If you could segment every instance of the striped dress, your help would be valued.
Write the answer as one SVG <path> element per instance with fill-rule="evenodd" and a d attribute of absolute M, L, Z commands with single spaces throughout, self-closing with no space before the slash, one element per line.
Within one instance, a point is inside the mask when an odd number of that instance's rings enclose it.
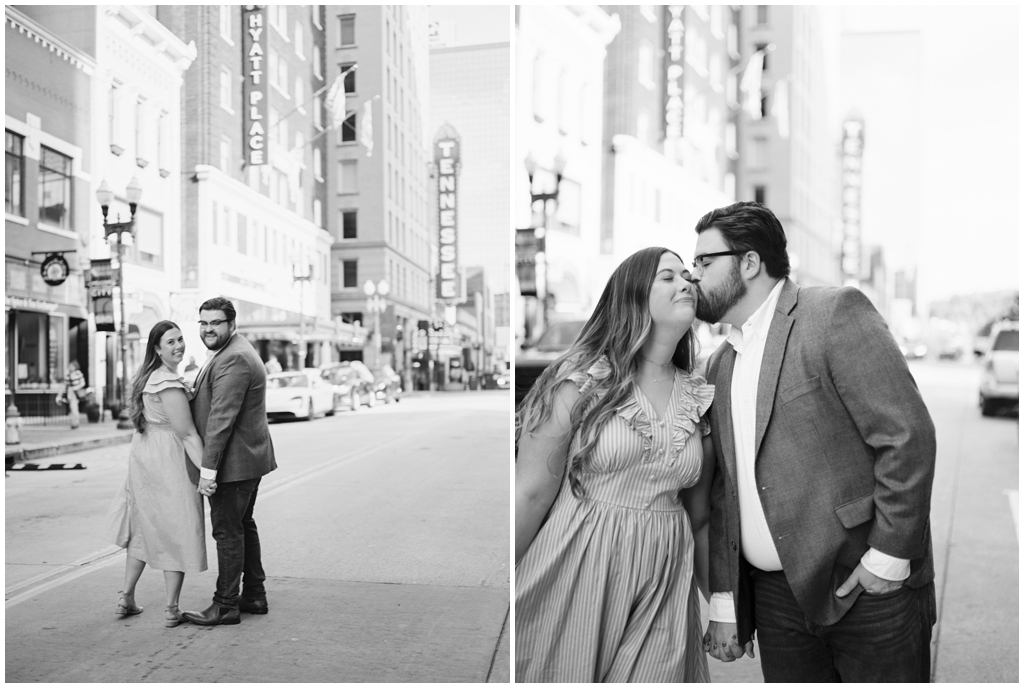
<path fill-rule="evenodd" d="M 702 418 L 713 400 L 714 388 L 702 378 L 677 370 L 670 405 L 661 422 L 639 388 L 602 430 L 586 471 L 579 476 L 586 496 L 577 499 L 565 478 L 543 526 L 516 568 L 515 646 L 516 682 L 705 682 L 710 681 L 702 637 L 698 588 L 693 575 L 693 534 L 678 492 L 699 480 L 703 456 L 701 436 L 710 432 Z M 584 392 L 611 373 L 605 358 L 586 371 L 570 377 Z M 581 441 L 577 434 L 572 449 Z"/>
<path fill-rule="evenodd" d="M 161 366 L 150 375 L 142 395 L 147 423 L 144 433 L 133 434 L 129 458 L 128 474 L 111 507 L 107 525 L 107 538 L 127 550 L 129 555 L 145 562 L 154 568 L 166 571 L 200 572 L 207 570 L 207 561 L 203 503 L 195 485 L 190 482 L 185 465 L 187 459 L 183 444 L 174 433 L 158 393 L 169 388 L 179 388 L 187 393 L 188 389 L 180 377 Z"/>

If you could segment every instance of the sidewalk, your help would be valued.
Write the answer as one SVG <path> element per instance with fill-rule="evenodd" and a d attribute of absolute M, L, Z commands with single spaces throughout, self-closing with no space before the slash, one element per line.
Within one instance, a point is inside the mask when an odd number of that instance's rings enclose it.
<path fill-rule="evenodd" d="M 19 430 L 21 443 L 14 445 L 5 445 L 5 465 L 8 469 L 14 463 L 32 462 L 69 453 L 111 445 L 130 442 L 133 430 L 118 430 L 117 419 L 98 423 L 89 423 L 83 418 L 82 424 L 76 430 L 66 426 L 22 426 Z"/>

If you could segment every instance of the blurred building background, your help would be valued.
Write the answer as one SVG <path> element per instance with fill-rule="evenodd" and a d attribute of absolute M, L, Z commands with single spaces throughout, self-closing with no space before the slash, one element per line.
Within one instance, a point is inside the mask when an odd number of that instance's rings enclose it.
<path fill-rule="evenodd" d="M 736 201 L 760 201 L 772 209 L 787 231 L 793 279 L 801 285 L 855 285 L 867 293 L 901 341 L 925 337 L 949 323 L 932 324 L 921 277 L 932 274 L 935 254 L 955 254 L 954 228 L 933 203 L 925 203 L 928 158 L 945 168 L 956 166 L 942 154 L 942 136 L 967 150 L 971 129 L 951 123 L 928 143 L 929 132 L 943 110 L 940 62 L 949 61 L 965 79 L 985 74 L 943 53 L 938 37 L 956 35 L 958 21 L 975 28 L 964 40 L 982 41 L 985 12 L 951 8 L 937 14 L 909 7 L 898 12 L 831 6 L 600 5 L 516 7 L 516 184 L 517 342 L 530 347 L 552 323 L 586 319 L 615 266 L 641 247 L 662 244 L 689 259 L 697 238 L 692 229 L 703 213 Z M 704 348 L 718 344 L 721 333 L 702 324 L 698 331 Z M 946 244 L 936 244 L 923 222 L 929 216 L 943 228 Z M 958 185 L 972 184 L 972 174 L 957 170 Z M 989 88 L 981 102 L 999 97 Z M 999 73 L 1016 68 L 1009 59 Z"/>
<path fill-rule="evenodd" d="M 454 360 L 474 362 L 473 376 L 461 376 L 460 385 L 478 384 L 501 364 L 496 329 L 508 315 L 508 244 L 497 241 L 497 215 L 507 216 L 508 183 L 495 176 L 492 152 L 508 151 L 509 126 L 493 121 L 509 99 L 507 58 L 510 12 L 494 7 L 464 30 L 504 35 L 504 91 L 500 82 L 501 47 L 473 73 L 443 59 L 431 65 L 427 6 L 274 5 L 24 6 L 6 6 L 5 405 L 18 407 L 26 422 L 65 423 L 67 409 L 57 404 L 71 360 L 78 361 L 94 394 L 84 411 L 120 410 L 123 339 L 129 377 L 141 362 L 150 328 L 161 319 L 175 320 L 186 335 L 188 355 L 201 364 L 207 352 L 198 335 L 198 306 L 213 295 L 228 296 L 237 306 L 239 331 L 267 362 L 274 358 L 286 370 L 357 358 L 373 367 L 391 365 L 412 389 L 415 362 L 431 352 L 444 368 L 437 340 L 416 334 L 444 320 L 445 309 L 473 313 L 472 328 L 449 336 Z M 492 213 L 461 224 L 464 251 L 458 270 L 474 290 L 447 301 L 437 298 L 438 240 L 430 82 L 450 69 L 494 87 L 454 93 L 450 112 L 484 113 L 488 128 L 467 119 L 465 135 L 489 147 L 462 162 L 463 177 L 474 181 L 472 205 Z M 446 382 L 423 377 L 422 386 Z"/>

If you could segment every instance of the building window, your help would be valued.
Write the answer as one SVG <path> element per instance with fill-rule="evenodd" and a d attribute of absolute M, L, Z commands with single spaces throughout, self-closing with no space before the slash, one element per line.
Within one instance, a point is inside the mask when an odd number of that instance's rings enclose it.
<path fill-rule="evenodd" d="M 339 170 L 338 193 L 358 193 L 357 180 L 357 162 L 353 160 L 339 161 Z"/>
<path fill-rule="evenodd" d="M 134 129 L 135 127 L 135 150 L 137 163 L 140 168 L 144 168 L 148 165 L 149 157 L 149 140 L 147 134 L 148 124 L 148 118 L 146 115 L 146 104 L 144 99 L 141 98 L 136 101 Z"/>
<path fill-rule="evenodd" d="M 157 155 L 158 166 L 162 176 L 167 176 L 170 170 L 171 156 L 169 116 L 167 112 L 162 111 L 159 116 L 158 122 L 157 143 L 158 148 Z"/>
<path fill-rule="evenodd" d="M 5 194 L 5 212 L 22 217 L 25 217 L 23 192 L 24 184 L 24 137 L 6 130 L 5 131 L 6 159 Z"/>
<path fill-rule="evenodd" d="M 319 29 L 323 29 L 320 18 L 321 5 L 311 5 L 311 12 L 314 25 Z"/>
<path fill-rule="evenodd" d="M 316 146 L 313 150 L 313 173 L 316 179 L 320 181 L 323 181 L 322 172 L 322 162 L 320 149 Z"/>
<path fill-rule="evenodd" d="M 343 15 L 339 17 L 339 32 L 340 40 L 339 47 L 350 47 L 355 45 L 355 15 Z"/>
<path fill-rule="evenodd" d="M 220 78 L 220 103 L 221 107 L 230 112 L 232 111 L 232 103 L 231 92 L 232 78 L 230 70 L 222 66 Z"/>
<path fill-rule="evenodd" d="M 294 30 L 294 43 L 296 55 L 303 59 L 304 59 L 303 43 L 303 33 L 301 23 L 296 22 Z"/>
<path fill-rule="evenodd" d="M 237 217 L 237 249 L 239 253 L 244 255 L 248 253 L 248 242 L 247 219 L 245 216 L 239 213 Z"/>
<path fill-rule="evenodd" d="M 64 229 L 71 229 L 72 191 L 72 159 L 44 146 L 41 146 L 39 169 L 39 207 L 40 221 Z"/>
<path fill-rule="evenodd" d="M 341 210 L 342 220 L 342 229 L 341 238 L 346 239 L 357 239 L 357 210 Z"/>
<path fill-rule="evenodd" d="M 763 118 L 769 116 L 768 96 L 766 91 L 762 90 L 760 102 L 761 116 Z"/>
<path fill-rule="evenodd" d="M 231 175 L 231 166 L 230 162 L 231 158 L 231 139 L 228 137 L 222 137 L 220 144 L 220 169 L 225 173 Z"/>
<path fill-rule="evenodd" d="M 232 43 L 231 26 L 231 5 L 220 5 L 219 15 L 220 21 L 220 34 L 227 42 Z"/>
<path fill-rule="evenodd" d="M 757 13 L 757 25 L 764 25 L 768 23 L 768 6 L 762 5 L 758 5 L 756 15 Z"/>
<path fill-rule="evenodd" d="M 344 119 L 341 129 L 341 140 L 343 143 L 356 142 L 356 113 L 354 112 Z"/>
<path fill-rule="evenodd" d="M 301 109 L 304 105 L 304 93 L 303 80 L 301 76 L 295 78 L 295 85 L 294 89 L 296 106 Z"/>
<path fill-rule="evenodd" d="M 766 204 L 766 186 L 754 186 L 754 201 L 762 204 Z"/>
<path fill-rule="evenodd" d="M 313 199 L 313 209 L 314 221 L 317 227 L 323 227 L 322 216 L 322 205 L 320 199 Z"/>
<path fill-rule="evenodd" d="M 318 129 L 322 130 L 322 101 L 320 95 L 313 98 L 313 120 L 314 124 Z"/>
<path fill-rule="evenodd" d="M 758 43 L 760 44 L 756 44 L 756 51 L 760 51 L 763 55 L 762 70 L 767 71 L 769 67 L 768 58 L 767 44 L 763 43 Z"/>
<path fill-rule="evenodd" d="M 339 66 L 339 73 L 345 73 L 344 81 L 345 93 L 347 95 L 354 95 L 356 92 L 356 75 L 357 69 L 353 69 L 356 67 L 356 63 L 344 63 Z"/>
<path fill-rule="evenodd" d="M 119 85 L 115 83 L 111 87 L 109 91 L 108 105 L 109 141 L 111 146 L 111 150 L 115 155 L 119 155 L 124 152 L 124 147 L 119 144 L 123 143 L 120 110 L 121 105 Z"/>
<path fill-rule="evenodd" d="M 342 261 L 342 273 L 343 275 L 342 288 L 358 288 L 358 261 L 352 260 Z"/>
<path fill-rule="evenodd" d="M 653 47 L 645 40 L 640 46 L 638 59 L 639 71 L 638 77 L 641 84 L 650 89 L 655 87 Z"/>
<path fill-rule="evenodd" d="M 313 73 L 316 77 L 321 80 L 323 79 L 321 66 L 320 51 L 318 46 L 314 44 L 312 50 Z"/>

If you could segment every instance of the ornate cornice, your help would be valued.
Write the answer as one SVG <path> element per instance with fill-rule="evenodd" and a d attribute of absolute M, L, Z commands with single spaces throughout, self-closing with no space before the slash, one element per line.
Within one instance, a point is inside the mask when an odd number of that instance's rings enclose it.
<path fill-rule="evenodd" d="M 96 63 L 93 58 L 72 47 L 52 34 L 33 20 L 9 6 L 5 6 L 5 15 L 7 23 L 14 29 L 46 48 L 88 75 L 93 76 L 95 72 Z"/>

